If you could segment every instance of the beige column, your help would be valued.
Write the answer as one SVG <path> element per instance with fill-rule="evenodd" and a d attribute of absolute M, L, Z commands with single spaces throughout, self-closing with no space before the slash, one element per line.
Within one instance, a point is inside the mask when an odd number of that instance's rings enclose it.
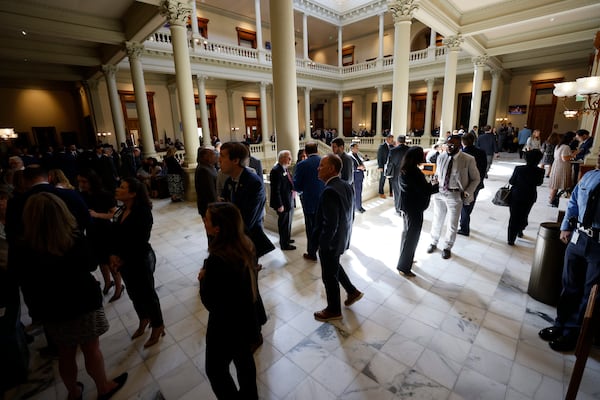
<path fill-rule="evenodd" d="M 187 20 L 191 13 L 191 8 L 185 3 L 174 0 L 166 0 L 162 2 L 160 7 L 162 15 L 166 16 L 169 23 L 172 41 L 176 83 L 182 121 L 185 153 L 184 164 L 189 167 L 195 167 L 197 150 L 199 146 L 197 119 L 195 106 L 193 84 L 191 70 L 186 27 Z"/>
<path fill-rule="evenodd" d="M 427 85 L 426 109 L 425 112 L 425 122 L 423 138 L 430 138 L 431 136 L 432 115 L 433 101 L 433 87 L 435 82 L 435 78 L 426 78 L 425 81 Z"/>
<path fill-rule="evenodd" d="M 499 91 L 501 75 L 501 71 L 495 69 L 490 71 L 492 78 L 490 97 L 489 109 L 488 114 L 487 125 L 489 125 L 493 128 L 496 124 L 495 117 L 496 119 L 496 112 L 499 95 Z"/>
<path fill-rule="evenodd" d="M 394 20 L 394 61 L 393 72 L 392 117 L 391 130 L 394 135 L 407 135 L 408 105 L 409 67 L 410 39 L 411 22 L 413 13 L 418 7 L 415 0 L 397 0 L 392 2 L 388 2 L 388 9 L 392 13 Z"/>
<path fill-rule="evenodd" d="M 376 136 L 382 136 L 383 131 L 382 126 L 382 99 L 383 89 L 382 85 L 379 85 L 375 88 L 377 88 L 377 100 L 376 121 Z"/>
<path fill-rule="evenodd" d="M 170 106 L 172 120 L 172 124 L 174 139 L 178 139 L 183 142 L 182 137 L 180 126 L 180 117 L 177 98 L 177 92 L 175 83 L 171 83 L 167 85 L 169 94 Z"/>
<path fill-rule="evenodd" d="M 227 89 L 226 92 L 227 97 L 228 117 L 230 129 L 229 136 L 229 141 L 237 141 L 237 135 L 236 128 L 239 129 L 239 128 L 235 126 L 234 112 L 233 105 L 233 89 Z"/>
<path fill-rule="evenodd" d="M 337 91 L 338 113 L 338 129 L 337 127 L 339 137 L 343 137 L 344 136 L 343 115 L 343 92 L 341 91 Z"/>
<path fill-rule="evenodd" d="M 102 68 L 105 78 L 113 122 L 115 136 L 117 141 L 117 147 L 122 143 L 126 143 L 126 135 L 124 117 L 116 82 L 116 75 L 117 67 L 113 65 L 103 65 Z"/>
<path fill-rule="evenodd" d="M 342 58 L 343 52 L 343 42 L 342 27 L 338 25 L 337 29 L 338 33 L 338 66 L 341 67 L 343 66 L 343 56 Z"/>
<path fill-rule="evenodd" d="M 267 147 L 270 137 L 268 121 L 268 110 L 267 85 L 270 83 L 262 81 L 264 82 L 260 82 L 260 98 L 261 120 L 261 128 L 262 142 L 265 152 L 267 151 Z"/>
<path fill-rule="evenodd" d="M 454 130 L 454 110 L 455 100 L 456 76 L 458 56 L 463 39 L 459 34 L 455 36 L 449 36 L 443 39 L 443 43 L 448 49 L 446 56 L 442 106 L 442 114 L 440 124 L 440 138 L 444 138 L 445 132 Z"/>
<path fill-rule="evenodd" d="M 98 80 L 88 80 L 83 83 L 89 94 L 90 112 L 93 119 L 95 123 L 96 128 L 98 132 L 104 131 L 105 133 L 107 130 L 106 123 L 105 123 L 100 102 L 100 98 L 98 90 Z"/>
<path fill-rule="evenodd" d="M 211 147 L 211 138 L 212 134 L 210 130 L 208 115 L 208 109 L 206 99 L 206 95 L 205 84 L 206 76 L 197 75 L 196 77 L 198 88 L 198 92 L 200 113 L 202 128 L 202 141 L 201 145 L 204 147 Z"/>
<path fill-rule="evenodd" d="M 137 42 L 133 42 L 127 41 L 126 48 L 129 60 L 134 90 L 140 131 L 138 133 L 143 149 L 143 157 L 152 157 L 156 156 L 154 144 L 154 138 L 151 123 L 148 103 L 141 59 L 141 54 L 144 46 Z"/>
<path fill-rule="evenodd" d="M 384 28 L 384 14 L 382 13 L 380 14 L 379 15 L 379 21 L 378 42 L 378 62 L 381 66 L 383 58 L 383 54 Z"/>
<path fill-rule="evenodd" d="M 255 0 L 255 19 L 256 29 L 257 49 L 259 57 L 259 61 L 264 61 L 266 57 L 265 56 L 264 46 L 262 34 L 262 22 L 261 15 L 260 0 Z"/>
<path fill-rule="evenodd" d="M 302 19 L 303 25 L 303 54 L 304 60 L 308 60 L 309 59 L 308 54 L 308 35 L 307 18 L 307 14 L 303 12 L 302 17 L 303 15 L 303 21 Z"/>
<path fill-rule="evenodd" d="M 465 129 L 468 133 L 474 125 L 479 126 L 479 121 L 481 105 L 483 76 L 484 72 L 484 67 L 488 59 L 487 54 L 482 56 L 472 58 L 474 65 L 473 83 L 469 125 Z"/>
<path fill-rule="evenodd" d="M 278 151 L 283 149 L 290 150 L 293 155 L 297 153 L 299 148 L 298 135 L 297 81 L 296 74 L 295 44 L 293 10 L 292 0 L 270 0 L 270 7 L 272 42 L 272 68 L 275 105 L 274 113 L 276 117 L 277 147 Z"/>
<path fill-rule="evenodd" d="M 275 134 L 276 142 L 277 140 L 277 132 L 276 117 L 275 112 L 276 108 L 275 103 L 275 98 L 274 89 L 272 85 L 271 86 L 269 90 L 269 91 L 271 103 L 271 110 L 273 111 L 271 114 L 271 124 L 272 130 L 270 133 L 271 135 L 271 133 Z"/>
<path fill-rule="evenodd" d="M 304 90 L 304 105 L 305 127 L 305 137 L 308 141 L 311 137 L 311 133 L 312 129 L 311 130 L 310 111 L 310 94 L 311 88 L 309 87 L 305 87 Z"/>

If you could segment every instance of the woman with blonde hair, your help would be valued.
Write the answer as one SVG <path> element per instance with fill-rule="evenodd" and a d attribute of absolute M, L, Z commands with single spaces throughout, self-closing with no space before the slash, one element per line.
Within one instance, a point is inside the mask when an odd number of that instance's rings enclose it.
<path fill-rule="evenodd" d="M 256 278 L 256 259 L 254 246 L 249 237 L 245 235 L 241 214 L 235 205 L 223 202 L 209 204 L 205 220 L 206 233 L 211 237 L 208 250 L 209 254 L 199 275 L 201 300 L 209 312 L 209 316 L 206 337 L 206 372 L 217 399 L 258 399 L 256 379 L 256 369 L 252 353 L 252 345 L 258 341 L 260 336 L 260 324 L 255 305 L 258 298 Z M 234 382 L 229 370 L 232 360 L 235 364 L 239 389 Z"/>
<path fill-rule="evenodd" d="M 48 182 L 54 186 L 58 188 L 67 189 L 73 190 L 74 188 L 68 179 L 65 175 L 62 170 L 58 169 L 52 169 L 48 171 Z"/>
<path fill-rule="evenodd" d="M 78 368 L 76 361 L 77 347 L 81 348 L 85 361 L 86 370 L 95 382 L 98 393 L 98 399 L 105 400 L 113 396 L 126 383 L 128 373 L 123 373 L 112 381 L 107 381 L 102 352 L 99 346 L 99 337 L 109 329 L 102 305 L 102 298 L 98 284 L 91 273 L 96 267 L 84 237 L 77 227 L 77 222 L 63 201 L 52 193 L 42 192 L 32 195 L 26 202 L 23 214 L 24 231 L 22 237 L 18 240 L 13 253 L 19 267 L 16 272 L 31 317 L 42 322 L 46 334 L 58 346 L 59 360 L 59 372 L 63 382 L 68 391 L 68 399 L 82 399 L 83 384 L 77 381 Z"/>

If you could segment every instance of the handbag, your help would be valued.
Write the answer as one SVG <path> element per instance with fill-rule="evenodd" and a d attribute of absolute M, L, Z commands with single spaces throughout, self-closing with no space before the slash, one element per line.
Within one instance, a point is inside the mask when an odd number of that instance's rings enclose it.
<path fill-rule="evenodd" d="M 510 204 L 511 192 L 511 185 L 507 184 L 504 186 L 499 188 L 495 194 L 494 198 L 492 199 L 492 203 L 499 206 L 509 206 Z"/>

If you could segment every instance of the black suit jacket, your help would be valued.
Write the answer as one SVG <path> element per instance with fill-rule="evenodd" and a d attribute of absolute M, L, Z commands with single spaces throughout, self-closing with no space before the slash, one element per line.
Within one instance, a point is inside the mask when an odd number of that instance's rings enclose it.
<path fill-rule="evenodd" d="M 217 201 L 216 182 L 217 176 L 217 172 L 215 168 L 208 165 L 198 164 L 195 171 L 195 188 L 197 196 L 197 205 L 199 214 L 204 218 L 206 213 L 208 204 Z"/>
<path fill-rule="evenodd" d="M 406 144 L 400 144 L 390 150 L 388 164 L 386 170 L 386 176 L 393 177 L 397 178 L 400 173 L 400 165 L 405 154 L 409 148 Z"/>
<path fill-rule="evenodd" d="M 512 186 L 511 195 L 510 200 L 511 204 L 531 204 L 535 202 L 537 198 L 537 191 L 536 187 L 541 185 L 544 180 L 544 170 L 535 166 L 522 165 L 515 168 L 509 182 Z"/>
<path fill-rule="evenodd" d="M 352 187 L 338 177 L 334 177 L 328 181 L 321 196 L 315 217 L 315 224 L 312 238 L 315 243 L 319 243 L 320 250 L 335 255 L 341 255 L 349 247 L 353 220 L 354 199 Z"/>
<path fill-rule="evenodd" d="M 378 168 L 385 168 L 386 163 L 387 165 L 390 149 L 390 147 L 386 141 L 379 146 L 377 153 L 377 156 Z"/>
<path fill-rule="evenodd" d="M 480 182 L 477 189 L 482 189 L 484 186 L 484 179 L 487 172 L 487 157 L 486 152 L 472 145 L 473 146 L 468 146 L 464 147 L 462 151 L 473 156 L 475 159 L 476 163 L 480 176 Z"/>
<path fill-rule="evenodd" d="M 289 170 L 287 172 L 278 162 L 270 172 L 270 186 L 271 190 L 270 197 L 270 207 L 276 210 L 283 205 L 285 212 L 289 211 L 295 206 L 293 192 L 294 189 Z"/>
<path fill-rule="evenodd" d="M 344 152 L 340 156 L 342 163 L 342 169 L 340 172 L 340 176 L 342 180 L 346 182 L 350 185 L 352 185 L 354 180 L 353 173 L 354 168 L 352 158 L 351 156 Z"/>

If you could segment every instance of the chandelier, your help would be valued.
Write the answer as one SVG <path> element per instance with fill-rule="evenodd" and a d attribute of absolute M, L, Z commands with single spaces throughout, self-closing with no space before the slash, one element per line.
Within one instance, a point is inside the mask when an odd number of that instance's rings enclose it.
<path fill-rule="evenodd" d="M 7 140 L 14 139 L 18 138 L 18 134 L 14 132 L 14 128 L 0 128 L 0 139 L 3 140 Z"/>
<path fill-rule="evenodd" d="M 600 103 L 600 76 L 592 76 L 590 77 L 579 78 L 575 81 L 556 83 L 553 92 L 555 96 L 563 98 L 565 109 L 563 113 L 566 118 L 571 119 L 576 118 L 581 115 L 589 113 L 598 114 Z M 569 98 L 575 98 L 571 101 L 578 102 L 584 102 L 580 105 L 570 103 L 573 105 L 568 108 L 567 103 Z"/>

